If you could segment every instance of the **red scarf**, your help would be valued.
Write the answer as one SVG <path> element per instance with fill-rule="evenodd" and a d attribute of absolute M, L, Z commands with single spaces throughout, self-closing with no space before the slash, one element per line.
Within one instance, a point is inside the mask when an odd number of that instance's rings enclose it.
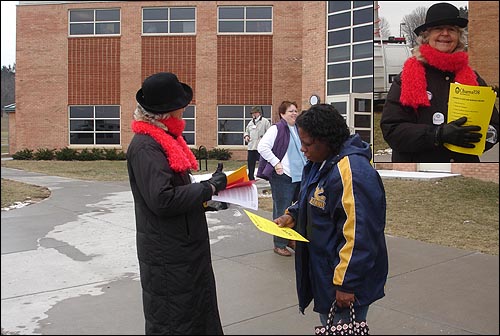
<path fill-rule="evenodd" d="M 415 110 L 422 106 L 426 107 L 431 106 L 427 94 L 427 85 L 425 69 L 422 63 L 413 56 L 406 61 L 403 67 L 401 78 L 402 83 L 401 90 L 400 101 L 402 105 L 413 107 Z M 475 72 L 468 66 L 468 55 L 466 52 L 444 53 L 426 44 L 420 46 L 420 54 L 424 57 L 428 64 L 442 71 L 455 73 L 455 81 L 461 84 L 478 86 L 478 84 Z"/>
<path fill-rule="evenodd" d="M 149 135 L 157 142 L 161 145 L 166 154 L 171 169 L 176 172 L 183 172 L 189 169 L 198 170 L 198 164 L 194 155 L 182 136 L 182 133 L 185 127 L 185 120 L 170 117 L 159 121 L 168 127 L 168 133 L 164 130 L 156 126 L 146 122 L 140 121 L 133 121 L 131 126 L 134 133 Z"/>

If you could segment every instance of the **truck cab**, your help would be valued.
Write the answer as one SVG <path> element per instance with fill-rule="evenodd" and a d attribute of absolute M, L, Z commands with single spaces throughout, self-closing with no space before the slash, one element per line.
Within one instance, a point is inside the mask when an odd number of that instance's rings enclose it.
<path fill-rule="evenodd" d="M 411 51 L 404 37 L 391 37 L 386 40 L 374 40 L 374 103 L 375 105 L 384 103 L 393 80 L 401 71 L 404 63 L 411 55 Z"/>

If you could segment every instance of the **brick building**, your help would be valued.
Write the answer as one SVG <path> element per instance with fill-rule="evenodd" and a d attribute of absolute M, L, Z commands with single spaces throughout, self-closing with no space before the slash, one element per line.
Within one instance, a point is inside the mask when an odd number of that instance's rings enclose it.
<path fill-rule="evenodd" d="M 262 105 L 265 117 L 278 121 L 277 108 L 282 100 L 296 101 L 300 110 L 309 107 L 309 96 L 318 95 L 323 102 L 334 102 L 346 117 L 351 126 L 369 143 L 372 139 L 371 96 L 373 80 L 373 1 L 225 1 L 219 2 L 207 1 L 20 1 L 17 10 L 16 109 L 12 116 L 9 145 L 11 153 L 27 148 L 117 148 L 125 151 L 132 137 L 130 124 L 136 104 L 135 94 L 144 79 L 155 72 L 168 71 L 176 73 L 180 80 L 194 88 L 194 98 L 183 116 L 187 119 L 186 140 L 191 147 L 228 148 L 236 159 L 246 158 L 246 146 L 243 141 L 243 130 L 251 117 L 249 112 L 252 105 Z"/>

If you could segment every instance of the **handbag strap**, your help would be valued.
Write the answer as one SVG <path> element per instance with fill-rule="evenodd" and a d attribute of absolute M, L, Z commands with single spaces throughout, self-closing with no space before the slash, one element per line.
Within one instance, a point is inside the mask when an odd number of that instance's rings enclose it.
<path fill-rule="evenodd" d="M 332 326 L 335 314 L 337 311 L 336 300 L 334 300 L 330 309 L 328 316 L 327 325 L 329 331 L 331 326 Z M 355 318 L 354 303 L 352 302 L 350 303 L 349 312 L 349 322 L 353 324 L 354 326 Z"/>

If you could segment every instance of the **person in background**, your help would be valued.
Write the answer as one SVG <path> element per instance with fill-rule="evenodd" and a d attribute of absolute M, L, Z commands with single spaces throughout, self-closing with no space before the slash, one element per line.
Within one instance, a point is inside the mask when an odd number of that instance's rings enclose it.
<path fill-rule="evenodd" d="M 270 121 L 262 116 L 262 111 L 261 107 L 257 106 L 253 106 L 251 109 L 251 113 L 252 119 L 246 127 L 244 134 L 244 140 L 248 147 L 247 159 L 248 173 L 249 180 L 255 180 L 254 173 L 255 175 L 255 169 L 256 161 L 259 161 L 260 155 L 257 149 L 258 144 L 264 135 L 271 125 Z"/>
<path fill-rule="evenodd" d="M 475 125 L 463 125 L 468 121 L 466 116 L 447 123 L 450 82 L 476 86 L 487 86 L 486 82 L 470 67 L 466 49 L 464 28 L 468 25 L 468 20 L 459 16 L 459 10 L 450 3 L 438 3 L 431 6 L 426 13 L 425 23 L 414 30 L 417 37 L 417 45 L 413 51 L 413 56 L 406 61 L 400 74 L 396 76 L 390 88 L 382 114 L 380 124 L 384 139 L 392 149 L 392 162 L 479 162 L 479 156 L 455 152 L 446 148 L 443 144 L 450 144 L 466 148 L 474 148 L 481 139 L 480 127 Z M 492 111 L 481 111 L 491 116 L 486 139 L 484 151 L 491 149 L 498 141 L 499 121 L 498 111 L 495 106 Z"/>
<path fill-rule="evenodd" d="M 139 263 L 146 334 L 206 335 L 223 334 L 218 308 L 215 277 L 213 271 L 207 222 L 204 205 L 213 195 L 226 188 L 227 178 L 220 166 L 208 181 L 192 183 L 190 169 L 198 170 L 196 159 L 181 135 L 186 124 L 182 114 L 194 95 L 191 87 L 179 81 L 175 73 L 161 72 L 146 78 L 136 96 L 137 104 L 132 125 L 134 135 L 127 151 L 127 165 L 131 189 L 134 200 L 136 225 L 136 240 Z"/>
<path fill-rule="evenodd" d="M 388 273 L 388 256 L 384 232 L 386 220 L 386 205 L 385 190 L 380 176 L 370 163 L 371 157 L 370 145 L 362 140 L 358 134 L 351 135 L 343 117 L 331 104 L 316 104 L 300 115 L 296 121 L 302 146 L 301 149 L 308 161 L 303 171 L 298 201 L 287 208 L 286 213 L 273 221 L 279 226 L 293 228 L 310 242 L 297 242 L 295 261 L 297 291 L 300 311 L 303 312 L 314 299 L 314 311 L 319 313 L 322 324 L 326 325 L 328 314 L 334 300 L 339 308 L 335 316 L 335 323 L 340 320 L 349 321 L 349 305 L 353 303 L 357 322 L 365 320 L 370 304 L 385 296 L 384 289 Z"/>
<path fill-rule="evenodd" d="M 258 145 L 258 151 L 262 157 L 273 169 L 269 178 L 273 202 L 273 219 L 278 217 L 284 213 L 285 209 L 297 200 L 298 193 L 302 174 L 302 170 L 306 162 L 304 155 L 300 152 L 300 141 L 295 123 L 298 114 L 297 103 L 283 100 L 278 109 L 280 121 L 270 127 L 263 137 Z M 274 252 L 282 256 L 292 256 L 291 252 L 287 248 L 287 246 L 294 250 L 295 248 L 295 241 L 273 235 Z M 259 170 L 261 170 L 261 165 L 259 162 Z"/>

